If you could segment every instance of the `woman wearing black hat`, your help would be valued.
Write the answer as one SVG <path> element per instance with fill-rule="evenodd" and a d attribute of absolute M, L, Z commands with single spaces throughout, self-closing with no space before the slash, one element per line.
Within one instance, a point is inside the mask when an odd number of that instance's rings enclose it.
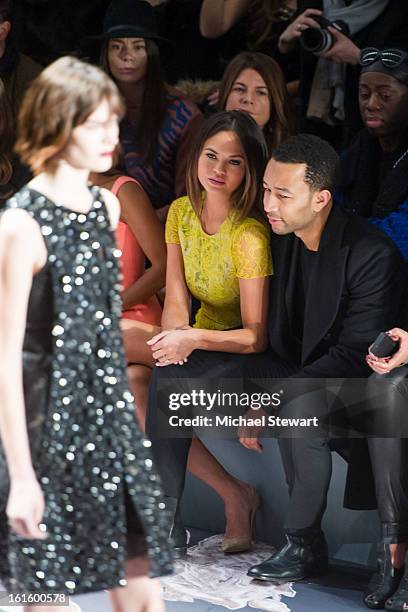
<path fill-rule="evenodd" d="M 112 0 L 105 15 L 102 36 L 101 65 L 116 83 L 126 101 L 127 113 L 121 127 L 121 141 L 127 173 L 140 182 L 147 193 L 155 209 L 161 209 L 179 196 L 185 194 L 185 170 L 191 142 L 201 120 L 201 114 L 194 104 L 180 96 L 166 85 L 161 75 L 158 42 L 167 42 L 158 35 L 153 8 L 144 0 Z"/>

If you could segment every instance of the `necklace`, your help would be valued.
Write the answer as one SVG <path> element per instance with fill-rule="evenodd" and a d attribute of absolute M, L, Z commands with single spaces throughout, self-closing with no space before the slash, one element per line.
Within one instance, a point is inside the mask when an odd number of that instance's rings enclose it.
<path fill-rule="evenodd" d="M 404 153 L 397 159 L 395 163 L 394 163 L 392 168 L 394 169 L 399 165 L 401 161 L 403 161 L 406 156 L 408 155 L 408 149 L 406 149 Z"/>

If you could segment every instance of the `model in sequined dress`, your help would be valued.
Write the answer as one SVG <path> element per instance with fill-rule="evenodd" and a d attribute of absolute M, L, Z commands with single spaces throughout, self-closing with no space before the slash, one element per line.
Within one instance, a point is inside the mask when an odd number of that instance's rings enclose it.
<path fill-rule="evenodd" d="M 2 356 L 0 390 L 0 581 L 10 591 L 76 594 L 109 588 L 114 609 L 135 612 L 159 612 L 163 610 L 158 583 L 147 578 L 171 572 L 171 557 L 167 542 L 169 523 L 159 481 L 151 459 L 149 445 L 135 424 L 132 398 L 128 390 L 119 323 L 121 304 L 119 294 L 117 252 L 112 231 L 118 221 L 119 207 L 116 198 L 107 191 L 86 185 L 89 171 L 102 172 L 109 169 L 118 139 L 118 122 L 123 108 L 115 86 L 100 70 L 72 58 L 62 58 L 47 68 L 30 86 L 20 116 L 18 147 L 22 159 L 30 165 L 36 177 L 9 201 L 0 219 L 0 259 L 1 273 L 0 348 Z"/>

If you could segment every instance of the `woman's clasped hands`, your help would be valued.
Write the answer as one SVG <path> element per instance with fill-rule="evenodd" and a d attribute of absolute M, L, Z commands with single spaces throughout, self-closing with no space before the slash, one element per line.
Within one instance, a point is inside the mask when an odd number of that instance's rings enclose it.
<path fill-rule="evenodd" d="M 197 347 L 197 338 L 196 330 L 189 326 L 184 326 L 181 328 L 170 330 L 164 330 L 146 342 L 152 349 L 153 358 L 156 360 L 156 365 L 161 367 L 171 365 L 182 365 L 187 362 L 189 356 Z"/>
<path fill-rule="evenodd" d="M 386 332 L 394 341 L 399 342 L 399 350 L 391 357 L 378 358 L 369 351 L 366 357 L 366 361 L 373 371 L 379 374 L 387 374 L 395 368 L 407 365 L 408 361 L 408 332 L 398 328 L 394 328 Z"/>

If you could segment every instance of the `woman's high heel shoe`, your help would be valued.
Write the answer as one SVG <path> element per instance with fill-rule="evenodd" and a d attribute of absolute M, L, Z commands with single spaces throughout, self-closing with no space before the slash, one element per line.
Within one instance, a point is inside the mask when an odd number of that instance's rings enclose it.
<path fill-rule="evenodd" d="M 240 553 L 245 552 L 251 549 L 254 537 L 255 519 L 256 512 L 260 504 L 260 497 L 258 492 L 254 488 L 254 493 L 250 513 L 250 531 L 249 536 L 241 536 L 228 538 L 224 537 L 221 547 L 222 552 L 226 554 Z"/>
<path fill-rule="evenodd" d="M 390 550 L 388 543 L 383 542 L 381 545 L 381 552 L 378 560 L 379 566 L 379 571 L 374 575 L 370 581 L 367 593 L 364 598 L 364 602 L 367 607 L 371 609 L 384 609 L 384 608 L 393 610 L 394 608 L 387 608 L 386 603 L 393 594 L 397 591 L 404 573 L 403 568 L 399 569 L 392 566 Z M 403 608 L 395 608 L 397 610 Z"/>

